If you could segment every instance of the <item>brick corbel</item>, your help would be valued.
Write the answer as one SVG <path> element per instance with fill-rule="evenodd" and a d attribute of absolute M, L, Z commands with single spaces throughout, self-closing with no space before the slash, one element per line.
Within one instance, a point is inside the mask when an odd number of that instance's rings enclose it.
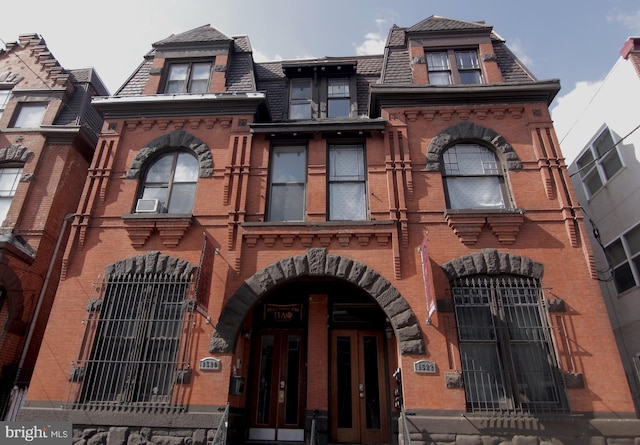
<path fill-rule="evenodd" d="M 487 225 L 500 243 L 508 245 L 514 243 L 524 221 L 524 210 L 520 209 L 508 209 L 510 210 L 487 211 L 476 210 L 464 211 L 446 211 L 445 218 L 449 226 L 453 229 L 455 233 L 465 245 L 474 245 L 477 241 L 480 234 L 484 226 Z"/>
<path fill-rule="evenodd" d="M 521 213 L 501 213 L 499 214 L 491 215 L 487 216 L 487 223 L 494 234 L 502 244 L 513 244 L 520 229 L 524 221 L 524 215 Z"/>
<path fill-rule="evenodd" d="M 142 247 L 156 230 L 159 234 L 165 247 L 176 247 L 189 229 L 192 223 L 192 219 L 191 215 L 165 215 L 155 214 L 151 216 L 146 214 L 133 214 L 131 215 L 123 215 L 124 225 L 127 231 L 133 247 L 138 248 Z"/>

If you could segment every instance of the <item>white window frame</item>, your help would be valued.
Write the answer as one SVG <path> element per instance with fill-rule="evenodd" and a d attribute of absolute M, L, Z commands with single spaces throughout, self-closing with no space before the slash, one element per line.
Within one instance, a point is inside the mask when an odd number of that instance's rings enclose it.
<path fill-rule="evenodd" d="M 576 164 L 583 187 L 588 198 L 592 197 L 605 187 L 608 182 L 621 170 L 625 167 L 624 163 L 619 151 L 619 142 L 609 127 L 604 125 L 596 134 L 577 158 Z M 614 172 L 608 173 L 606 168 L 607 162 L 618 162 L 619 166 Z M 608 133 L 610 137 L 610 142 L 606 143 L 601 139 Z M 591 180 L 597 180 L 591 185 Z M 599 146 L 602 142 L 606 146 Z M 593 186 L 599 184 L 596 188 Z"/>
<path fill-rule="evenodd" d="M 482 69 L 480 63 L 477 49 L 451 49 L 437 50 L 425 49 L 425 59 L 427 67 L 427 73 L 430 85 L 451 85 L 456 84 L 475 85 L 483 83 Z M 463 82 L 463 75 L 470 73 L 477 74 L 476 78 L 478 82 Z M 470 59 L 470 66 L 465 66 L 461 57 L 466 54 L 474 54 Z M 443 74 L 448 78 L 444 79 Z"/>
<path fill-rule="evenodd" d="M 605 255 L 610 266 L 614 286 L 619 295 L 640 286 L 640 223 L 625 232 L 610 243 L 605 248 Z M 622 283 L 618 280 L 621 280 L 623 271 L 626 272 L 626 279 L 633 278 L 634 285 L 622 288 Z M 616 271 L 618 271 L 618 279 L 616 279 Z M 617 250 L 618 255 L 614 255 Z M 634 242 L 630 242 L 633 238 Z M 631 276 L 627 276 L 630 272 Z"/>
<path fill-rule="evenodd" d="M 39 128 L 47 111 L 47 103 L 37 102 L 23 102 L 18 106 L 12 128 Z"/>
<path fill-rule="evenodd" d="M 209 60 L 205 61 L 194 61 L 174 63 L 169 64 L 167 74 L 167 78 L 165 92 L 167 94 L 204 94 L 208 92 L 211 80 L 213 67 L 213 62 Z M 206 84 L 204 88 L 200 87 L 196 88 L 196 86 L 204 85 L 205 77 L 195 77 L 195 66 L 204 66 L 208 64 L 208 73 L 206 79 Z M 177 71 L 178 67 L 185 67 L 183 75 L 178 75 Z"/>

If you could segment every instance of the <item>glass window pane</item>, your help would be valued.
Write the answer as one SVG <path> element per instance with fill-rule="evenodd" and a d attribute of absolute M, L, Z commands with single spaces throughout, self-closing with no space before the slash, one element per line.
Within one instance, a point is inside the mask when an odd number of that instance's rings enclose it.
<path fill-rule="evenodd" d="M 191 79 L 204 80 L 208 80 L 210 75 L 211 63 L 194 63 L 192 66 Z"/>
<path fill-rule="evenodd" d="M 505 205 L 499 178 L 494 176 L 486 177 L 445 177 L 450 209 L 496 209 L 505 208 Z"/>
<path fill-rule="evenodd" d="M 328 83 L 328 98 L 343 97 L 349 97 L 349 82 L 348 78 L 329 78 Z"/>
<path fill-rule="evenodd" d="M 517 388 L 517 401 L 526 405 L 530 403 L 549 402 L 557 403 L 560 402 L 560 397 L 556 387 L 553 371 L 550 366 L 548 360 L 548 352 L 542 343 L 530 343 L 524 344 L 520 343 L 518 344 L 512 344 L 511 348 L 514 364 Z"/>
<path fill-rule="evenodd" d="M 461 363 L 463 370 L 463 376 L 467 403 L 478 409 L 492 409 L 498 407 L 500 403 L 504 403 L 506 399 L 502 372 L 498 355 L 495 344 L 479 344 L 460 344 Z"/>
<path fill-rule="evenodd" d="M 14 124 L 14 128 L 32 128 L 39 127 L 41 123 L 45 113 L 46 109 L 46 104 L 25 104 L 20 105 L 19 109 L 18 116 Z"/>
<path fill-rule="evenodd" d="M 598 172 L 596 168 L 583 179 L 583 182 L 588 191 L 591 196 L 600 189 L 603 185 L 602 181 Z"/>
<path fill-rule="evenodd" d="M 366 220 L 366 210 L 365 187 L 364 183 L 332 183 L 330 186 L 330 220 Z"/>
<path fill-rule="evenodd" d="M 168 213 L 185 213 L 187 214 L 192 213 L 196 189 L 196 183 L 188 183 L 178 184 L 174 183 L 172 187 L 171 195 L 168 208 Z"/>
<path fill-rule="evenodd" d="M 0 171 L 0 196 L 13 196 L 17 188 L 22 172 L 22 168 L 2 168 Z"/>
<path fill-rule="evenodd" d="M 311 100 L 311 79 L 293 79 L 291 82 L 291 99 L 296 100 Z"/>
<path fill-rule="evenodd" d="M 459 51 L 455 53 L 457 66 L 460 69 L 478 69 L 479 67 L 478 59 L 476 51 Z"/>
<path fill-rule="evenodd" d="M 616 287 L 617 291 L 620 293 L 633 287 L 636 285 L 632 272 L 631 268 L 629 263 L 625 263 L 619 267 L 614 269 L 614 280 Z"/>
<path fill-rule="evenodd" d="M 443 156 L 445 168 L 445 173 L 449 175 L 495 175 L 499 174 L 497 159 L 494 153 L 484 147 L 474 144 L 459 144 L 448 149 Z"/>
<path fill-rule="evenodd" d="M 161 157 L 157 160 L 154 163 L 150 168 L 147 173 L 145 183 L 168 183 L 170 180 L 174 157 L 176 155 L 172 154 L 170 155 L 166 155 Z"/>
<path fill-rule="evenodd" d="M 169 94 L 181 93 L 185 92 L 185 88 L 186 84 L 188 69 L 188 64 L 175 64 L 170 66 L 167 87 L 166 92 Z"/>
<path fill-rule="evenodd" d="M 163 209 L 166 209 L 166 204 L 168 200 L 168 186 L 146 186 L 143 191 L 141 199 L 157 199 L 161 204 Z"/>
<path fill-rule="evenodd" d="M 296 120 L 305 119 L 311 119 L 312 112 L 310 103 L 302 103 L 300 104 L 291 104 L 290 109 L 290 119 Z"/>
<path fill-rule="evenodd" d="M 577 164 L 580 170 L 580 176 L 583 177 L 587 175 L 590 170 L 594 167 L 594 158 L 591 150 L 587 150 L 583 155 L 583 156 L 578 159 Z"/>
<path fill-rule="evenodd" d="M 627 261 L 627 257 L 621 240 L 619 239 L 613 243 L 607 246 L 605 250 L 609 258 L 609 260 L 612 266 L 616 266 L 623 262 Z"/>
<path fill-rule="evenodd" d="M 336 360 L 337 386 L 338 401 L 337 402 L 337 426 L 341 428 L 351 428 L 353 424 L 353 417 L 352 394 L 353 390 L 352 373 L 352 369 L 351 365 L 352 361 L 351 338 L 347 336 L 339 336 L 336 341 L 337 343 Z"/>
<path fill-rule="evenodd" d="M 446 52 L 430 52 L 426 53 L 426 57 L 427 65 L 429 71 L 444 70 L 448 70 L 449 66 L 448 57 Z"/>
<path fill-rule="evenodd" d="M 187 153 L 179 153 L 176 165 L 176 168 L 174 176 L 174 182 L 197 182 L 199 171 L 199 163 L 197 159 L 193 156 Z"/>
<path fill-rule="evenodd" d="M 364 180 L 364 169 L 363 148 L 360 146 L 332 146 L 330 152 L 330 181 L 342 180 L 345 181 L 351 181 Z"/>
<path fill-rule="evenodd" d="M 334 98 L 328 100 L 328 118 L 345 117 L 350 117 L 350 98 L 344 98 L 338 99 Z"/>
<path fill-rule="evenodd" d="M 604 170 L 606 179 L 610 179 L 614 174 L 622 168 L 622 163 L 620 158 L 616 150 L 614 149 L 606 155 L 601 162 L 601 164 Z"/>
<path fill-rule="evenodd" d="M 380 349 L 377 336 L 364 336 L 362 343 L 364 361 L 363 365 L 364 369 L 364 386 L 366 389 L 365 394 L 366 428 L 379 430 L 381 427 L 381 402 L 379 386 L 379 368 L 378 353 Z"/>
<path fill-rule="evenodd" d="M 448 72 L 429 72 L 429 83 L 435 85 L 449 85 L 451 84 L 451 80 L 450 73 Z"/>
<path fill-rule="evenodd" d="M 274 150 L 272 164 L 272 183 L 304 183 L 306 180 L 306 153 L 304 147 L 297 147 L 285 148 L 279 147 Z"/>
<path fill-rule="evenodd" d="M 304 185 L 293 185 L 273 184 L 271 190 L 269 209 L 269 221 L 300 221 L 304 220 Z"/>
<path fill-rule="evenodd" d="M 12 201 L 12 197 L 0 197 L 0 224 L 2 224 L 6 218 Z"/>
<path fill-rule="evenodd" d="M 481 83 L 481 79 L 480 72 L 478 71 L 462 71 L 459 73 L 461 84 L 479 84 Z"/>
<path fill-rule="evenodd" d="M 614 142 L 610 131 L 607 128 L 595 141 L 593 145 L 600 159 L 602 157 L 614 147 Z"/>
<path fill-rule="evenodd" d="M 635 255 L 636 253 L 640 252 L 640 225 L 634 228 L 630 231 L 624 236 L 630 249 L 631 255 Z"/>

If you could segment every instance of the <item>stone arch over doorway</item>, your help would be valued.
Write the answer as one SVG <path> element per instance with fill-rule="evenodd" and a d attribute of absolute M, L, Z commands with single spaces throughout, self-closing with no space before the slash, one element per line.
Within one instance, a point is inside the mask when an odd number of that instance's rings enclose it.
<path fill-rule="evenodd" d="M 9 266 L 5 265 L 0 273 L 0 285 L 6 293 L 6 298 L 8 313 L 8 317 L 3 330 L 18 335 L 23 335 L 26 331 L 28 323 L 22 320 L 24 309 L 24 294 L 22 290 L 21 281 L 15 272 Z"/>
<path fill-rule="evenodd" d="M 398 340 L 400 350 L 402 354 L 424 354 L 426 349 L 418 321 L 410 306 L 394 286 L 374 270 L 359 262 L 339 255 L 328 254 L 326 248 L 310 248 L 305 254 L 282 259 L 265 267 L 246 280 L 224 306 L 210 343 L 209 351 L 213 353 L 233 352 L 241 324 L 248 313 L 263 294 L 280 283 L 299 276 L 328 276 L 342 279 L 360 287 L 375 299 L 390 321 Z"/>

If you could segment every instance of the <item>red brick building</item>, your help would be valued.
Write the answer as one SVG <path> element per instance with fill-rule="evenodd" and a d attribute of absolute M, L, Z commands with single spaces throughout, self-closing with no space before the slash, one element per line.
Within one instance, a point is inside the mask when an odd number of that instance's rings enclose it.
<path fill-rule="evenodd" d="M 77 207 L 89 164 L 102 124 L 102 118 L 90 107 L 91 97 L 110 94 L 92 69 L 65 70 L 49 51 L 44 40 L 37 34 L 20 35 L 19 41 L 7 44 L 0 54 L 0 364 L 0 420 L 9 415 L 9 399 L 14 386 L 14 400 L 28 384 L 42 339 L 48 315 L 56 290 L 64 247 L 69 231 L 71 218 Z"/>
<path fill-rule="evenodd" d="M 60 285 L 21 419 L 73 421 L 75 442 L 118 443 L 210 443 L 216 434 L 226 434 L 229 443 L 299 442 L 330 443 L 476 443 L 553 440 L 559 443 L 640 437 L 640 429 L 600 293 L 584 226 L 547 108 L 561 87 L 558 80 L 536 80 L 487 24 L 431 17 L 408 28 L 391 28 L 384 55 L 254 63 L 248 37 L 227 37 L 208 25 L 154 43 L 142 63 L 114 96 L 92 102 L 105 119 L 63 259 Z"/>

